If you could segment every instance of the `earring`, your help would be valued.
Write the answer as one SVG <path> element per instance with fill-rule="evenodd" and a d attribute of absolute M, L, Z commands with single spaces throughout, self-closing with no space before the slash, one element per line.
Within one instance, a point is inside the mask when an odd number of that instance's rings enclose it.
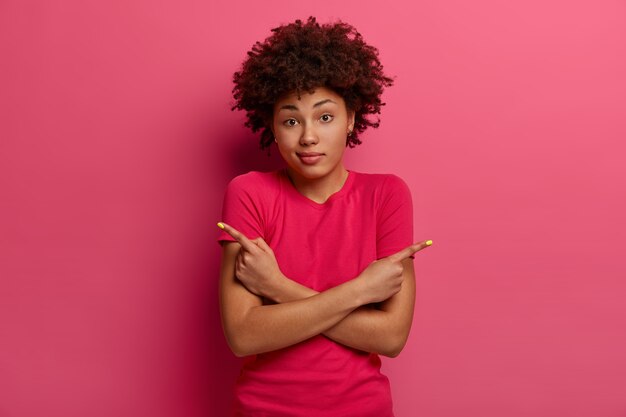
<path fill-rule="evenodd" d="M 349 130 L 348 132 L 348 136 L 352 136 L 353 132 L 353 130 Z"/>

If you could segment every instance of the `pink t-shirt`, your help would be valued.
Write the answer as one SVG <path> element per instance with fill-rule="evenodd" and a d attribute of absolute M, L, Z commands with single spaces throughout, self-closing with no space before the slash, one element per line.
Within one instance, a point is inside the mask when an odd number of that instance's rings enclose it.
<path fill-rule="evenodd" d="M 289 278 L 318 291 L 323 291 L 356 277 L 373 261 L 399 251 L 412 243 L 413 225 L 411 192 L 403 180 L 392 174 L 368 174 L 351 171 L 342 188 L 321 205 L 299 193 L 282 169 L 274 172 L 251 172 L 234 178 L 228 185 L 224 199 L 222 219 L 252 239 L 261 236 L 272 248 L 282 272 Z M 235 416 L 297 416 L 386 417 L 393 416 L 391 394 L 387 377 L 380 373 L 380 359 L 378 355 L 346 347 L 321 335 L 286 348 L 245 358 L 235 389 Z M 222 231 L 217 240 L 235 240 Z"/>

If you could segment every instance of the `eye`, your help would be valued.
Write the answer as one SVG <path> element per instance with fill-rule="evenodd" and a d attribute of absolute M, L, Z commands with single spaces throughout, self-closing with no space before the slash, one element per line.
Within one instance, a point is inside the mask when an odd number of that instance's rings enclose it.
<path fill-rule="evenodd" d="M 292 118 L 291 118 L 284 121 L 283 124 L 289 127 L 292 127 L 298 124 L 297 120 Z"/>
<path fill-rule="evenodd" d="M 321 121 L 326 123 L 331 121 L 333 120 L 333 116 L 330 114 L 323 114 L 320 118 Z"/>

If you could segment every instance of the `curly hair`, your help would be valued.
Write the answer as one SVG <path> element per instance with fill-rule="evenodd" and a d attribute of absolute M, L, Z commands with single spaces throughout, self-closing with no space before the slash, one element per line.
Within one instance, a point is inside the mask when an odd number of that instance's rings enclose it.
<path fill-rule="evenodd" d="M 393 85 L 393 79 L 385 75 L 376 48 L 365 43 L 360 33 L 352 26 L 343 22 L 320 25 L 312 15 L 305 24 L 300 20 L 271 29 L 273 33 L 263 42 L 255 42 L 240 70 L 233 75 L 234 86 L 232 91 L 235 103 L 231 110 L 245 110 L 247 119 L 245 125 L 255 132 L 262 130 L 260 144 L 262 149 L 270 146 L 274 139 L 270 128 L 273 115 L 274 104 L 284 95 L 294 91 L 300 96 L 301 92 L 313 92 L 316 87 L 322 86 L 333 90 L 343 98 L 348 109 L 356 112 L 353 134 L 348 136 L 346 145 L 352 148 L 362 143 L 358 135 L 368 127 L 378 128 L 380 120 L 377 116 L 373 121 L 367 116 L 380 114 L 380 109 L 384 104 L 380 98 L 384 88 Z"/>

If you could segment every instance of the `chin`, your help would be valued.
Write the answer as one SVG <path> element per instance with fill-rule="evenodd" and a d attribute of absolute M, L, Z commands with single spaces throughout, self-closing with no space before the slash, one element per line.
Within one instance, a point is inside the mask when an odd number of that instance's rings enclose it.
<path fill-rule="evenodd" d="M 327 175 L 329 172 L 328 168 L 313 166 L 302 166 L 298 165 L 296 166 L 290 166 L 290 168 L 293 172 L 302 177 L 308 179 L 314 179 L 321 178 Z"/>
<path fill-rule="evenodd" d="M 323 171 L 315 169 L 306 169 L 304 170 L 294 170 L 298 175 L 304 178 L 309 179 L 315 179 L 324 177 L 327 173 L 326 171 Z"/>

